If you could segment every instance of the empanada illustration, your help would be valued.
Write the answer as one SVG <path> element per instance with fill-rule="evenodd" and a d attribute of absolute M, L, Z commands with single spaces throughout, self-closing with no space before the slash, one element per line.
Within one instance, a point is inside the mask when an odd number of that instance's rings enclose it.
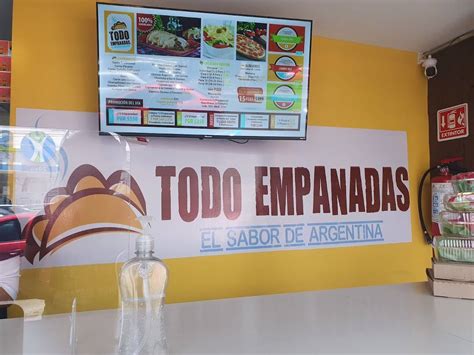
<path fill-rule="evenodd" d="M 37 254 L 39 260 L 77 239 L 99 233 L 112 232 L 121 232 L 138 233 L 142 232 L 142 225 L 136 218 L 146 214 L 146 205 L 144 197 L 138 185 L 132 176 L 127 172 L 119 170 L 110 175 L 107 179 L 100 173 L 98 169 L 90 165 L 81 165 L 71 174 L 66 187 L 55 188 L 47 193 L 44 203 L 44 214 L 36 216 L 24 229 L 23 234 L 27 241 L 25 256 L 28 261 L 33 264 Z"/>
<path fill-rule="evenodd" d="M 114 23 L 111 28 L 112 30 L 127 29 L 127 27 L 125 23 L 120 21 L 118 21 Z"/>
<path fill-rule="evenodd" d="M 159 30 L 154 30 L 148 34 L 146 39 L 148 44 L 149 43 L 161 48 L 177 50 L 182 51 L 189 47 L 189 43 L 185 39 L 168 32 Z"/>

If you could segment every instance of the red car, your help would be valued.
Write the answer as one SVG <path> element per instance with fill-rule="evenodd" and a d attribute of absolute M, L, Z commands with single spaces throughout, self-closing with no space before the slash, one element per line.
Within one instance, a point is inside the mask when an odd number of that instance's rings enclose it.
<path fill-rule="evenodd" d="M 22 226 L 25 226 L 31 219 L 35 217 L 35 213 L 28 212 L 14 213 L 10 207 L 0 206 L 0 260 L 8 258 L 14 255 L 22 254 L 26 245 L 26 240 L 22 240 Z"/>

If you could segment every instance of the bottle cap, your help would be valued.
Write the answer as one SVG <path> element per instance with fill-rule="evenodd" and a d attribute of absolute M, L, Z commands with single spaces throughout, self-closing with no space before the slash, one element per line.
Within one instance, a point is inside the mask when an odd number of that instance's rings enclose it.
<path fill-rule="evenodd" d="M 142 253 L 153 252 L 154 246 L 154 240 L 151 234 L 151 226 L 152 216 L 144 216 L 136 218 L 141 222 L 143 229 L 143 234 L 140 234 L 136 239 L 136 253 Z"/>

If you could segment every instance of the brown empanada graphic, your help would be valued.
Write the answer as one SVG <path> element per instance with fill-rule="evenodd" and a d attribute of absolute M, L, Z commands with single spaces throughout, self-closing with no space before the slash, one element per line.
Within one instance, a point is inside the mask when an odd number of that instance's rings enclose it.
<path fill-rule="evenodd" d="M 140 233 L 143 227 L 136 217 L 146 215 L 146 205 L 144 197 L 136 181 L 128 172 L 120 170 L 113 173 L 106 179 L 97 168 L 91 165 L 82 165 L 75 169 L 67 182 L 67 186 L 53 189 L 47 193 L 44 203 L 44 214 L 37 216 L 26 225 L 23 232 L 23 236 L 27 241 L 25 256 L 28 261 L 33 264 L 37 254 L 39 260 L 77 239 L 99 233 L 110 232 L 121 232 Z"/>

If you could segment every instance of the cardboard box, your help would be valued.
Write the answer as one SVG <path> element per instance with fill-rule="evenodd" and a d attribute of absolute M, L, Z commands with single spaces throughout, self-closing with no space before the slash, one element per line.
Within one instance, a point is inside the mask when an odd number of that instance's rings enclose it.
<path fill-rule="evenodd" d="M 9 72 L 0 72 L 0 87 L 10 87 L 11 79 L 11 73 Z"/>
<path fill-rule="evenodd" d="M 10 101 L 10 88 L 2 87 L 0 87 L 0 103 L 9 103 Z"/>
<path fill-rule="evenodd" d="M 440 279 L 457 281 L 474 282 L 474 264 L 472 263 L 440 262 L 433 258 L 432 260 L 433 264 L 433 274 L 435 279 Z"/>
<path fill-rule="evenodd" d="M 11 70 L 11 57 L 7 56 L 1 56 L 0 54 L 0 72 L 10 72 Z"/>
<path fill-rule="evenodd" d="M 0 40 L 0 55 L 11 55 L 11 42 L 6 40 Z"/>
<path fill-rule="evenodd" d="M 435 279 L 433 273 L 433 269 L 427 269 L 426 271 L 430 285 L 432 289 L 434 296 L 448 297 L 452 298 L 469 299 L 474 300 L 474 283 L 470 282 L 463 282 L 459 281 L 445 280 Z"/>

